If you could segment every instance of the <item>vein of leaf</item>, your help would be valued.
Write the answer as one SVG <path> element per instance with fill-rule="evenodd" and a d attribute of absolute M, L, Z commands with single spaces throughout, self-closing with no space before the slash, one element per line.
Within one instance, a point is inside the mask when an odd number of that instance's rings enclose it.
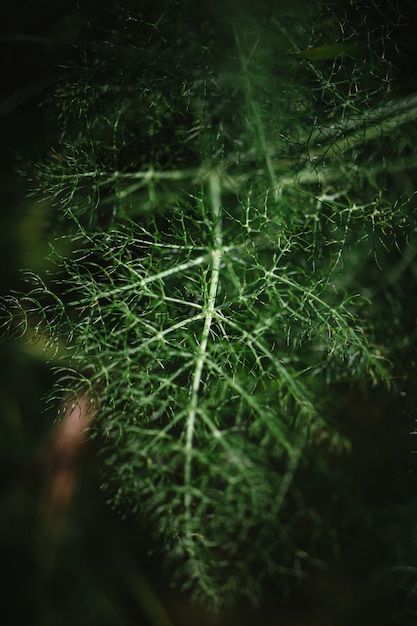
<path fill-rule="evenodd" d="M 415 119 L 417 112 L 417 95 L 413 94 L 410 96 L 406 96 L 400 99 L 391 100 L 379 107 L 366 111 L 361 116 L 354 116 L 350 119 L 342 121 L 335 125 L 333 120 L 330 126 L 323 125 L 314 132 L 310 132 L 308 136 L 304 138 L 305 143 L 309 141 L 316 145 L 321 142 L 329 140 L 334 141 L 339 139 L 345 133 L 357 132 L 361 129 L 373 129 L 372 122 L 377 124 L 389 122 L 389 126 L 398 124 L 398 119 L 402 120 L 404 112 L 408 110 L 409 119 Z M 326 144 L 331 145 L 329 141 Z"/>
<path fill-rule="evenodd" d="M 277 295 L 276 303 L 279 304 L 279 310 L 275 315 L 271 315 L 267 318 L 263 320 L 263 325 L 259 324 L 253 331 L 253 336 L 261 334 L 261 335 L 267 330 L 278 320 L 283 318 L 283 311 L 285 310 L 289 312 L 291 317 L 292 317 L 307 324 L 311 324 L 311 320 L 299 311 L 303 309 L 301 304 L 298 310 L 292 307 L 279 295 Z"/>
<path fill-rule="evenodd" d="M 176 298 L 165 296 L 163 301 L 179 304 L 190 308 L 194 308 L 199 310 L 203 309 L 202 305 L 199 304 L 194 302 L 183 300 Z M 157 297 L 157 294 L 155 294 L 155 297 Z"/>
<path fill-rule="evenodd" d="M 228 443 L 226 438 L 222 432 L 217 427 L 207 414 L 206 412 L 202 413 L 202 418 L 209 428 L 215 440 L 219 442 L 223 449 L 229 454 L 230 458 L 232 458 L 235 456 L 235 452 L 232 446 Z M 248 473 L 244 464 L 239 464 L 240 474 L 241 478 L 245 477 L 250 487 L 251 485 L 251 479 Z"/>
<path fill-rule="evenodd" d="M 343 152 L 359 144 L 363 144 L 391 131 L 396 129 L 400 125 L 416 118 L 417 112 L 417 108 L 413 107 L 408 110 L 402 110 L 398 115 L 392 115 L 392 110 L 390 116 L 386 119 L 377 123 L 372 126 L 368 126 L 344 137 L 338 138 L 329 144 L 320 146 L 314 149 L 309 151 L 309 158 L 312 158 L 325 156 L 330 158 L 334 156 L 338 157 Z"/>
<path fill-rule="evenodd" d="M 188 169 L 165 171 L 157 171 L 150 167 L 147 171 L 130 172 L 126 173 L 118 171 L 114 171 L 113 173 L 106 172 L 100 173 L 100 176 L 109 176 L 109 178 L 106 182 L 112 182 L 116 180 L 127 180 L 144 179 L 145 183 L 151 180 L 180 180 L 190 178 L 201 178 L 205 172 L 200 169 Z"/>
<path fill-rule="evenodd" d="M 277 357 L 257 339 L 228 318 L 224 317 L 221 313 L 217 313 L 227 326 L 231 327 L 236 330 L 241 334 L 243 342 L 249 343 L 250 347 L 255 346 L 258 351 L 254 350 L 255 357 L 257 357 L 259 352 L 265 355 L 276 370 L 281 379 L 286 381 L 295 399 L 299 404 L 306 405 L 310 408 L 313 409 L 310 402 L 306 400 L 306 396 L 305 391 L 302 390 L 292 375 L 288 372 L 287 368 L 282 365 Z M 229 378 L 231 387 L 237 384 Z M 213 366 L 216 370 L 216 366 L 213 363 Z"/>
<path fill-rule="evenodd" d="M 188 308 L 194 308 L 202 311 L 203 306 L 195 302 L 167 296 L 164 293 L 163 300 L 164 302 L 168 302 L 181 305 Z M 161 294 L 157 293 L 147 292 L 145 297 L 159 301 L 161 300 Z M 128 306 L 124 303 L 120 303 L 120 305 L 128 310 Z M 101 292 L 95 296 L 97 299 L 103 296 Z M 133 328 L 134 324 L 130 327 Z"/>
<path fill-rule="evenodd" d="M 116 171 L 112 172 L 95 170 L 84 172 L 78 172 L 74 174 L 59 174 L 60 181 L 64 180 L 75 181 L 87 178 L 107 178 L 100 184 L 107 184 L 119 180 L 144 180 L 144 184 L 152 180 L 179 180 L 193 178 L 202 178 L 203 172 L 197 169 L 190 169 L 167 171 L 156 171 L 151 168 L 145 171 L 126 173 Z"/>
<path fill-rule="evenodd" d="M 184 495 L 184 501 L 186 525 L 185 529 L 187 541 L 187 548 L 191 557 L 195 559 L 192 536 L 192 494 L 190 490 L 191 485 L 193 441 L 201 380 L 203 369 L 205 363 L 210 329 L 214 314 L 218 289 L 222 256 L 222 234 L 221 211 L 221 185 L 218 173 L 213 172 L 209 179 L 209 191 L 211 203 L 212 222 L 214 226 L 214 235 L 213 248 L 211 252 L 211 267 L 210 284 L 207 305 L 205 312 L 205 320 L 201 336 L 194 372 L 191 389 L 191 393 L 186 425 L 184 483 L 186 487 Z"/>
<path fill-rule="evenodd" d="M 154 171 L 143 171 L 128 173 L 118 172 L 116 176 L 115 173 L 92 170 L 87 172 L 71 174 L 67 174 L 59 173 L 59 184 L 52 186 L 50 192 L 52 196 L 57 197 L 64 190 L 68 189 L 69 196 L 61 201 L 62 204 L 69 206 L 77 190 L 77 182 L 83 179 L 93 178 L 107 178 L 96 185 L 99 187 L 109 184 L 118 180 L 140 180 L 141 182 L 131 186 L 124 192 L 119 192 L 121 199 L 134 192 L 134 187 L 137 189 L 147 185 L 153 180 L 178 180 L 193 179 L 196 183 L 206 181 L 208 172 L 204 169 L 199 170 L 195 169 L 170 171 L 168 172 Z M 240 189 L 246 182 L 254 177 L 263 177 L 266 173 L 261 167 L 246 174 L 235 175 L 224 173 L 223 183 L 226 188 L 233 191 Z M 70 189 L 67 185 L 63 184 L 64 180 L 74 184 Z"/>
<path fill-rule="evenodd" d="M 176 244 L 165 242 L 159 242 L 152 240 L 142 239 L 136 238 L 132 240 L 132 244 L 137 245 L 145 246 L 148 248 L 161 248 L 167 251 L 173 252 L 177 253 L 178 251 L 185 252 L 200 250 L 207 250 L 206 246 L 197 246 L 193 244 Z M 136 259 L 130 263 L 136 263 L 138 259 Z"/>
<path fill-rule="evenodd" d="M 150 342 L 162 339 L 165 335 L 204 317 L 204 314 L 200 314 L 185 319 L 169 327 L 163 331 L 158 330 L 153 326 L 145 321 L 137 317 L 135 317 L 129 325 L 124 326 L 118 330 L 116 330 L 111 333 L 113 337 L 121 335 L 124 335 L 133 329 L 139 324 L 151 331 L 155 336 L 141 343 L 141 347 L 145 346 Z M 201 305 L 173 298 L 165 297 L 163 300 L 189 307 L 194 307 L 198 309 L 202 309 Z M 127 354 L 135 353 L 138 349 L 136 347 L 132 349 L 127 349 Z M 148 296 L 159 300 L 158 294 L 153 294 L 152 296 Z"/>
<path fill-rule="evenodd" d="M 290 455 L 286 471 L 280 483 L 274 504 L 273 511 L 275 515 L 278 515 L 284 503 L 287 494 L 292 482 L 300 460 L 305 445 L 300 445 L 295 446 Z"/>
<path fill-rule="evenodd" d="M 138 425 L 132 424 L 129 428 L 131 433 L 136 432 L 139 434 L 141 443 L 141 451 L 142 455 L 146 455 L 154 448 L 158 448 L 160 439 L 171 439 L 174 437 L 168 433 L 183 419 L 183 417 L 187 414 L 186 409 L 184 409 L 175 413 L 174 417 L 167 422 L 165 426 L 155 429 L 146 427 L 146 425 Z M 168 397 L 164 400 L 159 398 L 164 387 L 169 387 L 177 377 L 189 369 L 191 362 L 187 362 L 183 367 L 178 369 L 170 378 L 165 377 L 161 378 L 159 388 L 153 393 L 146 396 L 146 404 L 152 404 L 155 402 L 161 402 L 161 407 L 157 410 L 149 417 L 149 422 L 154 421 L 159 418 L 162 413 L 167 413 L 168 406 L 172 405 L 172 398 Z M 144 439 L 145 435 L 151 436 L 149 443 L 145 444 Z M 108 375 L 107 369 L 104 373 Z M 100 376 L 104 372 L 100 372 Z"/>
<path fill-rule="evenodd" d="M 268 425 L 268 417 L 274 418 L 274 414 L 268 414 L 265 408 L 257 402 L 255 398 L 246 392 L 244 388 L 240 385 L 238 381 L 227 374 L 225 372 L 222 368 L 212 361 L 207 360 L 207 366 L 217 372 L 230 388 L 237 392 L 256 413 L 261 418 L 262 422 Z M 281 425 L 279 429 L 282 436 L 282 444 L 289 452 L 292 449 L 287 437 Z"/>
<path fill-rule="evenodd" d="M 160 439 L 173 439 L 173 435 L 170 435 L 170 431 L 176 424 L 180 422 L 186 413 L 185 410 L 177 413 L 173 419 L 167 424 L 162 428 L 154 429 L 139 427 L 134 427 L 135 430 L 138 430 L 138 434 L 140 435 L 142 441 L 144 433 L 152 438 L 146 446 L 141 443 L 141 451 L 145 454 L 149 453 L 154 448 L 158 449 Z"/>
<path fill-rule="evenodd" d="M 273 162 L 270 155 L 267 144 L 263 122 L 258 107 L 249 75 L 248 64 L 244 53 L 243 53 L 239 35 L 235 26 L 234 30 L 234 34 L 243 74 L 245 81 L 244 81 L 247 102 L 252 110 L 255 124 L 264 155 L 266 166 L 274 188 L 278 187 Z"/>
<path fill-rule="evenodd" d="M 126 354 L 130 356 L 131 355 L 136 353 L 141 352 L 151 344 L 156 341 L 160 341 L 164 339 L 167 335 L 194 322 L 205 318 L 206 314 L 203 312 L 191 317 L 181 320 L 175 324 L 161 331 L 157 330 L 151 325 L 147 323 L 143 320 L 138 320 L 138 322 L 153 332 L 154 336 L 140 343 L 140 345 L 126 350 Z"/>
<path fill-rule="evenodd" d="M 143 278 L 138 278 L 138 284 L 136 283 L 124 285 L 111 290 L 101 292 L 97 297 L 108 297 L 115 296 L 126 291 L 134 291 L 151 283 L 159 280 L 162 281 L 166 278 L 185 271 L 202 264 L 208 259 L 208 255 L 205 254 L 181 264 L 155 274 L 147 276 Z M 83 298 L 69 303 L 71 306 L 81 304 L 90 301 L 90 298 Z"/>
<path fill-rule="evenodd" d="M 161 391 L 166 387 L 175 387 L 174 381 L 181 376 L 183 372 L 186 372 L 190 369 L 194 362 L 193 355 L 188 353 L 189 360 L 176 370 L 171 376 L 163 375 L 155 375 L 152 379 L 157 381 L 159 385 L 157 389 L 151 396 L 147 396 L 147 403 L 150 403 L 150 399 L 155 398 L 161 402 L 165 402 L 163 398 L 161 400 Z M 167 404 L 173 405 L 174 398 L 170 395 L 166 400 Z M 177 389 L 183 389 L 182 385 L 176 385 Z M 150 375 L 150 380 L 152 377 Z M 172 424 L 172 421 L 169 422 Z"/>
<path fill-rule="evenodd" d="M 179 273 L 188 270 L 193 267 L 200 265 L 207 260 L 208 256 L 209 255 L 205 254 L 181 264 L 171 267 L 166 270 L 160 272 L 156 274 L 150 275 L 144 278 L 139 279 L 140 286 L 143 286 L 152 282 L 163 279 Z M 127 285 L 119 290 L 124 290 L 128 288 L 132 289 L 137 286 Z M 109 292 L 108 295 L 112 295 L 113 292 Z M 114 291 L 117 293 L 117 290 Z"/>
<path fill-rule="evenodd" d="M 329 183 L 341 176 L 342 166 L 331 167 L 317 166 L 313 163 L 315 159 L 322 159 L 325 157 L 331 161 L 333 156 L 340 157 L 341 154 L 359 144 L 363 144 L 378 137 L 396 128 L 400 125 L 416 117 L 417 109 L 413 109 L 396 117 L 354 134 L 347 137 L 343 137 L 332 144 L 325 145 L 309 151 L 310 164 L 292 175 L 279 176 L 278 185 L 281 190 L 287 187 L 294 187 L 297 185 L 306 185 L 315 183 L 320 181 Z M 383 171 L 401 171 L 407 168 L 407 161 L 398 161 L 394 164 L 390 163 L 385 163 L 381 166 L 368 169 L 368 176 Z M 360 165 L 349 164 L 349 169 L 354 173 L 360 169 Z"/>
<path fill-rule="evenodd" d="M 358 345 L 364 347 L 363 342 L 357 336 L 354 330 L 348 326 L 346 319 L 337 311 L 336 307 L 331 306 L 318 296 L 311 291 L 307 291 L 300 285 L 281 275 L 275 277 L 280 281 L 290 286 L 297 291 L 302 291 L 305 297 L 318 303 L 325 309 L 330 312 L 331 317 L 339 323 L 340 327 L 347 330 L 351 340 Z"/>

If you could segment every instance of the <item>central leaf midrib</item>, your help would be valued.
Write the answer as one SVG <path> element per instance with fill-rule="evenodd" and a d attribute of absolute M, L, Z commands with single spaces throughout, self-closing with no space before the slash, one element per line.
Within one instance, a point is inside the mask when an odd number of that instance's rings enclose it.
<path fill-rule="evenodd" d="M 209 194 L 211 205 L 211 215 L 213 227 L 213 246 L 210 252 L 210 263 L 211 267 L 209 283 L 209 288 L 206 305 L 203 309 L 204 315 L 204 323 L 200 338 L 190 390 L 190 399 L 186 419 L 185 448 L 184 477 L 184 501 L 186 526 L 185 530 L 186 548 L 191 558 L 193 553 L 192 504 L 192 492 L 191 488 L 192 476 L 192 466 L 195 423 L 197 415 L 200 390 L 203 371 L 207 353 L 210 330 L 216 306 L 216 300 L 219 288 L 220 270 L 224 252 L 222 246 L 221 201 L 221 183 L 218 173 L 213 173 L 209 180 Z"/>

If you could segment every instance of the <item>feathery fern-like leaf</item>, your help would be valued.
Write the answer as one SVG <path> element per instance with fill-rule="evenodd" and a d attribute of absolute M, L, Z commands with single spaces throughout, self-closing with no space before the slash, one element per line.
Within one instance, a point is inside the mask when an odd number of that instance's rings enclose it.
<path fill-rule="evenodd" d="M 327 456 L 349 446 L 331 419 L 330 384 L 347 379 L 388 380 L 383 348 L 375 345 L 367 301 L 354 279 L 370 261 L 374 237 L 383 241 L 385 228 L 407 228 L 403 212 L 377 205 L 374 181 L 387 169 L 378 149 L 382 133 L 395 134 L 414 117 L 414 101 L 382 104 L 387 92 L 379 77 L 389 75 L 389 62 L 375 56 L 372 39 L 349 55 L 351 38 L 372 35 L 360 22 L 342 22 L 319 3 L 294 21 L 295 7 L 260 5 L 255 15 L 247 8 L 240 17 L 215 12 L 210 18 L 197 3 L 157 2 L 151 7 L 120 8 L 112 34 L 90 46 L 76 79 L 57 87 L 54 97 L 62 125 L 60 145 L 32 173 L 38 192 L 55 204 L 62 247 L 57 239 L 54 272 L 43 279 L 35 277 L 26 297 L 4 300 L 8 325 L 23 332 L 29 320 L 52 340 L 67 339 L 68 355 L 55 395 L 88 388 L 98 408 L 94 429 L 103 449 L 109 500 L 124 512 L 133 513 L 159 536 L 165 554 L 183 585 L 214 604 L 231 603 L 243 593 L 256 600 L 265 580 L 282 580 L 301 571 L 300 562 L 312 559 L 312 537 L 327 531 L 314 502 L 312 483 L 325 479 L 321 468 Z M 318 26 L 325 19 L 329 40 L 346 54 L 304 63 L 290 53 L 320 45 Z M 363 70 L 371 62 L 373 75 Z"/>

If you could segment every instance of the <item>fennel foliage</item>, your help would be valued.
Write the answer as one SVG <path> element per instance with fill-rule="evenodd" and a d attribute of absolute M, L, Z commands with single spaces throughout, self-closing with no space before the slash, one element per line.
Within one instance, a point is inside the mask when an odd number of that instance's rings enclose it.
<path fill-rule="evenodd" d="M 43 277 L 28 274 L 28 293 L 4 299 L 6 326 L 23 333 L 29 323 L 52 344 L 65 340 L 67 347 L 53 399 L 89 388 L 96 416 L 91 432 L 99 439 L 106 468 L 105 486 L 111 503 L 125 514 L 132 513 L 155 534 L 171 571 L 183 586 L 215 606 L 234 603 L 242 594 L 256 601 L 266 584 L 283 584 L 316 558 L 314 542 L 329 535 L 322 512 L 338 493 L 330 477 L 332 457 L 349 449 L 349 443 L 334 419 L 333 388 L 342 381 L 389 382 L 392 335 L 378 331 L 384 317 L 381 306 L 383 258 L 405 242 L 415 228 L 408 172 L 416 164 L 411 126 L 417 107 L 414 97 L 400 99 L 393 94 L 388 45 L 396 28 L 374 14 L 366 19 L 352 2 L 348 14 L 336 14 L 327 3 L 257 3 L 257 7 L 168 1 L 149 3 L 122 3 L 86 34 L 90 37 L 78 63 L 54 89 L 50 103 L 60 121 L 59 140 L 44 162 L 28 167 L 36 195 L 53 204 L 56 233 L 53 270 Z M 404 193 L 393 198 L 384 188 L 397 171 L 405 177 Z M 319 484 L 329 491 L 325 508 L 313 500 Z M 374 284 L 366 278 L 382 275 Z"/>

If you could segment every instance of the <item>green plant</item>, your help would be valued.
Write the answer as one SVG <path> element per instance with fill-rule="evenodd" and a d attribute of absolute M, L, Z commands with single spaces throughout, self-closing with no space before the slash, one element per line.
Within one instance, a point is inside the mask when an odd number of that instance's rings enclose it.
<path fill-rule="evenodd" d="M 180 583 L 215 606 L 234 603 L 243 594 L 255 602 L 266 584 L 283 584 L 317 559 L 315 545 L 333 533 L 325 514 L 330 504 L 316 501 L 321 488 L 336 493 L 336 479 L 331 468 L 335 456 L 349 450 L 349 441 L 336 420 L 338 383 L 370 385 L 405 374 L 399 366 L 390 369 L 388 359 L 394 359 L 406 314 L 398 304 L 395 330 L 386 320 L 386 302 L 413 259 L 413 248 L 407 246 L 416 223 L 408 170 L 415 165 L 413 128 L 416 100 L 392 95 L 391 63 L 384 47 L 395 27 L 370 14 L 365 21 L 353 2 L 348 17 L 323 3 L 260 3 L 256 8 L 169 2 L 119 4 L 96 24 L 76 71 L 56 87 L 51 99 L 60 119 L 59 142 L 44 162 L 27 168 L 37 195 L 53 205 L 57 239 L 53 247 L 53 268 L 46 276 L 27 274 L 30 285 L 25 296 L 4 298 L 5 326 L 21 334 L 30 326 L 51 345 L 66 341 L 63 364 L 51 400 L 61 402 L 88 391 L 95 419 L 91 434 L 99 439 L 106 469 L 105 487 L 111 504 L 150 527 Z M 384 190 L 399 171 L 404 177 L 402 195 Z M 412 343 L 405 331 L 400 341 L 405 348 Z"/>

